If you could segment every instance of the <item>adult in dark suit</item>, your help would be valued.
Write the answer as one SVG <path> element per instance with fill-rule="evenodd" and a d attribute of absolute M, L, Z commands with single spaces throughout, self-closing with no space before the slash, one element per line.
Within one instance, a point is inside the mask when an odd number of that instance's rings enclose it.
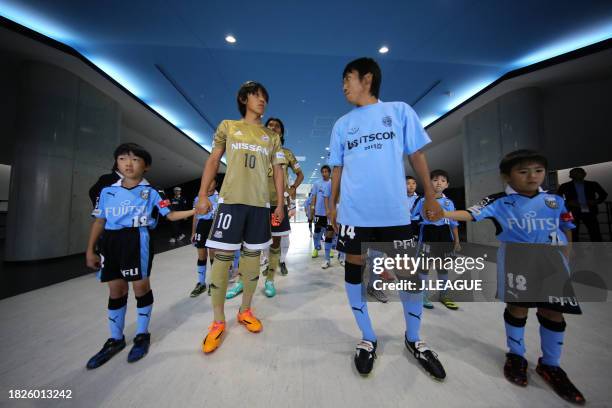
<path fill-rule="evenodd" d="M 587 172 L 581 168 L 575 168 L 570 171 L 569 176 L 573 181 L 562 184 L 556 193 L 564 197 L 568 210 L 572 212 L 575 220 L 576 229 L 572 230 L 572 235 L 573 241 L 579 241 L 579 235 L 580 223 L 583 222 L 587 228 L 591 242 L 601 242 L 602 238 L 597 217 L 599 204 L 604 202 L 608 195 L 606 191 L 597 182 L 585 180 Z"/>

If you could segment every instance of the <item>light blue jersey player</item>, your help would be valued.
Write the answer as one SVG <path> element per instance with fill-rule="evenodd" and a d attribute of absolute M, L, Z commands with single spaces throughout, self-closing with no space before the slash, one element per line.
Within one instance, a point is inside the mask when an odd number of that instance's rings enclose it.
<path fill-rule="evenodd" d="M 570 272 L 567 261 L 570 230 L 575 228 L 572 215 L 567 209 L 562 198 L 544 191 L 541 187 L 546 175 L 547 161 L 545 157 L 536 152 L 528 150 L 518 150 L 505 155 L 499 166 L 502 177 L 507 184 L 505 191 L 485 197 L 481 202 L 465 211 L 444 212 L 444 216 L 460 221 L 479 221 L 489 219 L 495 224 L 497 237 L 501 243 L 497 258 L 498 282 L 498 296 L 506 302 L 504 318 L 508 351 L 504 368 L 504 376 L 515 385 L 526 386 L 528 382 L 525 337 L 524 333 L 529 308 L 537 308 L 542 355 L 539 359 L 536 370 L 558 395 L 568 401 L 584 405 L 585 399 L 560 366 L 566 327 L 563 313 L 580 314 L 581 310 L 576 298 L 571 294 Z M 547 301 L 510 300 L 523 293 L 528 293 L 534 286 L 542 290 Z M 555 296 L 547 295 L 550 282 L 557 283 L 559 276 L 562 280 L 563 294 Z M 549 278 L 555 273 L 554 282 Z"/>
<path fill-rule="evenodd" d="M 154 301 L 149 279 L 152 267 L 153 255 L 149 230 L 155 227 L 158 213 L 173 221 L 193 216 L 194 211 L 169 211 L 170 201 L 162 198 L 158 192 L 142 177 L 152 163 L 151 155 L 141 146 L 131 143 L 119 145 L 114 153 L 115 166 L 123 177 L 115 183 L 102 189 L 96 206 L 92 214 L 95 218 L 91 228 L 86 254 L 86 263 L 89 268 L 99 270 L 98 275 L 102 282 L 108 282 L 109 294 L 107 315 L 111 336 L 106 342 L 101 350 L 88 361 L 87 368 L 94 369 L 105 363 L 125 347 L 124 327 L 129 287 L 127 282 L 131 282 L 136 299 L 137 317 L 134 344 L 128 356 L 128 362 L 136 362 L 147 354 L 150 342 L 150 334 L 148 330 Z M 97 244 L 99 254 L 95 252 Z"/>
<path fill-rule="evenodd" d="M 362 374 L 371 373 L 376 355 L 377 338 L 371 324 L 367 305 L 362 296 L 365 291 L 363 284 L 363 255 L 361 245 L 370 242 L 404 242 L 411 239 L 409 204 L 405 182 L 404 156 L 408 154 L 415 171 L 423 183 L 427 202 L 425 207 L 431 210 L 431 219 L 437 219 L 442 211 L 435 200 L 432 186 L 428 183 L 429 173 L 425 155 L 420 150 L 431 141 L 414 110 L 404 102 L 383 102 L 378 99 L 382 77 L 378 64 L 372 58 L 360 58 L 348 64 L 343 71 L 343 92 L 348 102 L 356 107 L 338 120 L 333 127 L 330 143 L 329 165 L 333 167 L 332 182 L 331 223 L 338 233 L 338 250 L 346 253 L 345 272 L 345 289 L 353 314 L 362 334 L 362 341 L 358 344 L 354 360 L 358 372 Z M 401 293 L 406 325 L 405 343 L 410 352 L 431 375 L 438 379 L 444 379 L 446 374 L 435 353 L 430 350 L 420 338 L 420 330 L 422 307 L 422 293 Z M 337 212 L 335 207 L 339 200 Z"/>
<path fill-rule="evenodd" d="M 204 214 L 195 214 L 192 226 L 192 234 L 191 241 L 197 249 L 198 258 L 197 261 L 197 271 L 198 281 L 189 296 L 194 298 L 206 291 L 206 281 L 207 261 L 210 257 L 211 261 L 214 256 L 214 249 L 206 249 L 206 241 L 209 235 L 213 220 L 218 207 L 219 194 L 216 190 L 216 181 L 214 178 L 209 187 L 208 198 L 211 204 L 211 208 L 209 212 Z M 196 196 L 193 203 L 194 209 L 198 202 L 198 197 Z"/>
<path fill-rule="evenodd" d="M 331 194 L 331 168 L 327 165 L 323 165 L 320 170 L 322 178 L 313 185 L 313 189 L 314 217 L 315 228 L 313 236 L 314 246 L 312 258 L 318 257 L 318 252 L 321 248 L 321 240 L 325 238 L 326 257 L 326 261 L 329 261 L 329 257 L 332 237 L 328 239 L 328 235 L 333 235 L 332 228 L 328 227 L 328 219 L 327 217 L 328 209 L 325 204 L 329 205 Z M 327 267 L 330 265 L 327 263 Z"/>

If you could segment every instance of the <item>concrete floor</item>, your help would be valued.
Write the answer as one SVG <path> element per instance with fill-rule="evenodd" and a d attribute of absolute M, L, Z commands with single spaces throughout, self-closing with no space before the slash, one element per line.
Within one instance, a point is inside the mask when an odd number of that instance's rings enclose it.
<path fill-rule="evenodd" d="M 526 335 L 528 351 L 530 385 L 524 389 L 509 384 L 502 375 L 505 347 L 502 314 L 504 305 L 496 303 L 462 303 L 455 313 L 439 306 L 425 313 L 422 336 L 438 354 L 447 371 L 447 380 L 440 384 L 428 378 L 403 346 L 404 322 L 400 303 L 370 303 L 370 313 L 379 338 L 378 358 L 373 373 L 367 378 L 361 377 L 354 368 L 352 359 L 359 334 L 344 293 L 344 272 L 335 259 L 330 269 L 320 269 L 322 259 L 312 260 L 306 224 L 296 224 L 291 239 L 291 247 L 287 263 L 290 273 L 277 278 L 278 296 L 268 300 L 262 293 L 261 281 L 254 302 L 255 313 L 263 320 L 264 330 L 258 334 L 249 333 L 234 321 L 240 297 L 227 302 L 228 333 L 220 349 L 206 357 L 200 350 L 200 345 L 212 317 L 210 298 L 205 295 L 192 299 L 188 296 L 196 281 L 195 248 L 183 247 L 156 256 L 152 280 L 155 302 L 151 327 L 152 343 L 149 355 L 136 364 L 127 364 L 126 359 L 135 328 L 135 301 L 131 294 L 126 325 L 127 348 L 101 368 L 89 372 L 84 364 L 103 344 L 108 335 L 105 314 L 107 290 L 92 274 L 0 301 L 0 406 L 155 407 L 394 407 L 531 407 L 567 405 L 533 371 L 539 355 L 538 324 L 533 312 L 528 321 Z M 567 317 L 568 328 L 562 365 L 587 398 L 589 406 L 612 406 L 609 371 L 612 361 L 612 317 L 610 303 L 582 304 L 584 315 Z M 10 389 L 72 389 L 71 400 L 9 400 Z"/>

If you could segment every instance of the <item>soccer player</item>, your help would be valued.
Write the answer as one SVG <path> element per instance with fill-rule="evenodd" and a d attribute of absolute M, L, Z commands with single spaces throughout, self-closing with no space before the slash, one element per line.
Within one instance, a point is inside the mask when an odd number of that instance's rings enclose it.
<path fill-rule="evenodd" d="M 408 203 L 405 185 L 404 154 L 409 155 L 412 166 L 423 183 L 425 192 L 425 208 L 431 218 L 440 218 L 442 211 L 435 199 L 435 194 L 428 180 L 429 172 L 425 156 L 420 150 L 430 141 L 413 109 L 403 102 L 383 102 L 378 99 L 382 75 L 378 65 L 372 58 L 361 58 L 347 64 L 342 74 L 344 96 L 355 108 L 337 120 L 332 131 L 329 164 L 334 167 L 332 178 L 331 217 L 330 223 L 339 234 L 338 249 L 346 253 L 345 276 L 345 290 L 355 319 L 362 333 L 362 339 L 357 346 L 354 361 L 358 372 L 365 375 L 371 372 L 376 357 L 377 339 L 370 320 L 367 303 L 363 301 L 363 257 L 361 244 L 374 241 L 385 242 L 402 241 L 410 238 Z M 445 379 L 445 371 L 436 354 L 421 340 L 419 331 L 422 317 L 422 293 L 400 292 L 406 325 L 405 345 L 425 370 L 436 379 Z M 336 221 L 336 206 L 340 190 L 342 194 Z"/>
<path fill-rule="evenodd" d="M 153 256 L 149 231 L 156 223 L 155 211 L 172 221 L 187 218 L 193 215 L 194 210 L 175 212 L 169 210 L 170 201 L 161 199 L 157 191 L 143 177 L 145 172 L 150 168 L 152 161 L 151 155 L 142 147 L 133 143 L 126 143 L 117 147 L 114 154 L 117 169 L 124 176 L 110 186 L 102 189 L 96 207 L 91 214 L 96 218 L 92 224 L 86 254 L 86 263 L 89 268 L 98 270 L 98 277 L 101 282 L 107 282 L 109 287 L 108 318 L 111 335 L 101 350 L 88 361 L 87 368 L 94 369 L 104 364 L 126 346 L 125 337 L 123 333 L 129 288 L 128 282 L 132 282 L 132 287 L 135 293 L 138 313 L 136 334 L 133 346 L 128 355 L 128 362 L 138 361 L 147 354 L 150 343 L 150 334 L 148 330 L 153 304 L 153 294 L 151 290 L 149 279 L 151 272 Z M 99 244 L 100 255 L 95 253 L 95 244 L 104 232 Z"/>
<path fill-rule="evenodd" d="M 281 238 L 289 236 L 291 230 L 287 204 L 285 203 L 283 210 L 285 215 L 283 221 L 278 225 L 271 224 L 272 244 L 269 251 L 269 261 L 267 269 L 264 273 L 266 280 L 264 284 L 264 294 L 268 297 L 274 297 L 276 294 L 276 289 L 274 283 L 275 274 L 280 265 L 282 273 L 282 265 L 280 264 L 281 252 Z M 297 160 L 293 154 L 289 149 L 282 148 L 287 164 L 282 164 L 284 179 L 284 189 L 289 191 L 287 194 L 289 197 L 292 191 L 295 195 L 296 187 L 304 178 Z M 280 136 L 281 146 L 284 142 L 284 126 L 281 120 L 276 118 L 269 118 L 266 123 L 267 128 L 277 133 Z M 270 201 L 276 200 L 276 189 L 274 183 L 272 167 L 270 167 L 268 174 L 268 185 L 270 197 Z M 227 292 L 226 299 L 230 299 L 236 296 L 243 290 L 243 284 L 242 279 L 239 279 L 232 289 Z M 298 174 L 298 178 L 295 184 L 289 188 L 287 187 L 288 173 L 288 167 Z M 271 206 L 270 210 L 272 215 L 276 210 L 276 206 Z"/>
<path fill-rule="evenodd" d="M 501 243 L 498 253 L 498 297 L 507 302 L 503 316 L 508 350 L 504 367 L 504 375 L 511 383 L 526 387 L 528 382 L 527 371 L 528 363 L 524 356 L 526 351 L 524 334 L 529 308 L 537 308 L 542 355 L 538 360 L 536 371 L 553 389 L 562 398 L 573 403 L 584 404 L 586 399 L 573 384 L 560 366 L 566 326 L 563 313 L 580 314 L 581 310 L 577 303 L 564 302 L 563 304 L 545 302 L 517 303 L 506 301 L 506 290 L 533 284 L 528 277 L 523 276 L 526 259 L 512 260 L 511 245 L 518 243 L 528 243 L 532 245 L 548 245 L 554 256 L 545 256 L 548 251 L 542 251 L 540 270 L 567 270 L 567 248 L 571 241 L 571 231 L 574 227 L 572 214 L 567 211 L 563 198 L 546 192 L 540 188 L 546 177 L 547 161 L 545 157 L 532 150 L 516 150 L 504 156 L 499 165 L 501 175 L 507 185 L 505 191 L 485 197 L 480 203 L 471 207 L 466 211 L 445 211 L 443 216 L 460 221 L 477 221 L 492 219 L 497 229 L 497 237 Z M 542 219 L 546 222 L 530 222 Z"/>
<path fill-rule="evenodd" d="M 173 190 L 174 196 L 170 199 L 171 205 L 171 211 L 182 211 L 188 208 L 187 204 L 187 200 L 182 196 L 182 188 L 177 186 Z M 182 241 L 185 237 L 185 234 L 181 230 L 181 224 L 180 220 L 175 222 L 171 222 L 172 233 L 173 235 L 169 240 L 170 243 L 174 243 Z"/>
<path fill-rule="evenodd" d="M 313 196 L 314 186 L 313 186 L 306 199 L 303 205 L 305 214 L 308 220 L 308 226 L 310 234 L 310 237 L 313 237 L 312 225 L 313 217 L 312 200 Z"/>
<path fill-rule="evenodd" d="M 314 243 L 315 247 L 312 254 L 313 259 L 318 257 L 318 252 L 321 248 L 321 240 L 325 238 L 325 260 L 322 265 L 323 270 L 330 266 L 330 260 L 333 237 L 333 229 L 328 223 L 328 215 L 330 211 L 331 182 L 330 178 L 331 174 L 331 168 L 327 165 L 323 165 L 320 170 L 322 178 L 314 185 L 315 191 L 313 195 L 313 205 L 315 209 L 314 218 L 315 226 Z"/>
<path fill-rule="evenodd" d="M 192 225 L 192 232 L 191 241 L 197 249 L 198 258 L 197 263 L 197 267 L 198 281 L 195 287 L 190 294 L 190 297 L 196 297 L 206 291 L 206 266 L 209 253 L 212 265 L 214 254 L 214 249 L 207 250 L 206 245 L 206 240 L 209 234 L 212 224 L 212 219 L 217 208 L 218 204 L 218 193 L 216 190 L 216 180 L 213 179 L 208 189 L 208 198 L 212 204 L 212 208 L 210 212 L 206 214 L 198 214 L 194 217 Z M 198 196 L 194 200 L 194 208 L 197 206 Z"/>
<path fill-rule="evenodd" d="M 418 240 L 418 250 L 420 254 L 430 257 L 438 257 L 445 259 L 453 255 L 453 251 L 459 251 L 461 248 L 459 240 L 458 223 L 454 220 L 446 218 L 442 218 L 436 221 L 431 221 L 424 217 L 420 224 Z M 442 208 L 447 211 L 455 211 L 454 203 L 443 194 L 443 191 L 447 189 L 449 185 L 449 177 L 446 171 L 437 169 L 432 171 L 430 177 L 436 195 L 436 199 Z M 457 310 L 459 307 L 445 290 L 439 293 L 439 301 L 450 310 Z M 433 309 L 433 305 L 429 299 L 426 291 L 423 291 L 423 306 L 429 309 Z M 437 271 L 439 280 L 447 281 L 449 271 L 442 268 Z M 422 209 L 423 200 L 418 200 L 413 210 L 413 214 L 420 214 Z M 428 278 L 428 270 L 422 269 L 419 272 L 423 281 Z"/>
<path fill-rule="evenodd" d="M 214 262 L 211 268 L 211 291 L 214 319 L 202 344 L 203 353 L 211 353 L 220 346 L 226 327 L 224 307 L 228 281 L 228 269 L 234 258 L 234 251 L 244 246 L 239 266 L 239 273 L 242 278 L 244 286 L 241 305 L 236 320 L 254 334 L 262 330 L 262 323 L 252 313 L 251 302 L 258 283 L 260 251 L 271 244 L 269 191 L 268 186 L 268 169 L 272 164 L 276 191 L 276 209 L 273 215 L 279 223 L 284 219 L 283 202 L 284 183 L 281 164 L 285 162 L 279 136 L 261 123 L 269 97 L 263 85 L 249 80 L 238 90 L 237 103 L 242 120 L 225 120 L 220 123 L 214 135 L 213 148 L 204 168 L 196 211 L 199 215 L 208 213 L 212 207 L 207 195 L 207 188 L 217 172 L 222 154 L 226 154 L 227 170 L 219 196 L 219 204 L 206 246 L 215 249 Z"/>
<path fill-rule="evenodd" d="M 411 224 L 410 224 L 412 235 L 411 242 L 416 246 L 417 240 L 418 242 L 419 225 L 421 218 L 420 214 L 413 215 L 413 211 L 419 197 L 418 193 L 416 192 L 417 186 L 417 181 L 414 177 L 409 175 L 410 176 L 406 176 L 406 186 L 408 198 L 408 209 L 411 216 Z"/>
<path fill-rule="evenodd" d="M 273 283 L 275 274 L 280 262 L 281 275 L 287 275 L 288 271 L 284 260 L 289 247 L 290 221 L 288 213 L 288 204 L 290 204 L 290 200 L 295 200 L 297 189 L 304 179 L 304 176 L 297 159 L 291 150 L 284 147 L 285 137 L 284 139 L 285 130 L 283 122 L 277 118 L 269 118 L 266 122 L 267 127 L 277 133 L 280 137 L 283 152 L 287 163 L 282 165 L 285 185 L 285 189 L 287 193 L 285 209 L 285 220 L 278 226 L 272 225 L 272 231 L 273 241 L 270 251 L 270 256 L 268 270 L 266 277 L 265 292 L 266 296 L 273 297 L 276 291 Z M 268 179 L 271 198 L 275 191 L 272 175 L 270 170 Z M 291 169 L 296 176 L 295 181 L 289 187 L 289 169 Z M 283 240 L 287 244 L 281 245 Z M 277 250 L 281 251 L 277 255 Z M 274 207 L 270 208 L 273 212 Z"/>

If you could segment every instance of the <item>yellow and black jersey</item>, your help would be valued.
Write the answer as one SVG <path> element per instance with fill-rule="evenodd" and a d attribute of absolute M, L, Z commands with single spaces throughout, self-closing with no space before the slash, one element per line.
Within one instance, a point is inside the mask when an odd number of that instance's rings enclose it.
<path fill-rule="evenodd" d="M 282 147 L 282 151 L 283 151 L 286 162 L 280 165 L 283 169 L 284 185 L 285 191 L 288 191 L 289 187 L 289 169 L 290 167 L 295 174 L 302 171 L 301 170 L 299 163 L 297 159 L 291 150 L 284 147 Z M 276 189 L 274 184 L 273 171 L 271 165 L 268 170 L 268 186 L 270 194 L 270 201 L 272 205 L 276 205 Z"/>
<path fill-rule="evenodd" d="M 225 147 L 227 169 L 220 195 L 219 203 L 236 204 L 242 204 L 260 207 L 269 207 L 268 172 L 272 165 L 277 164 L 281 165 L 286 163 L 279 136 L 274 132 L 261 125 L 248 124 L 242 120 L 224 120 L 219 125 L 214 135 L 213 148 Z"/>

